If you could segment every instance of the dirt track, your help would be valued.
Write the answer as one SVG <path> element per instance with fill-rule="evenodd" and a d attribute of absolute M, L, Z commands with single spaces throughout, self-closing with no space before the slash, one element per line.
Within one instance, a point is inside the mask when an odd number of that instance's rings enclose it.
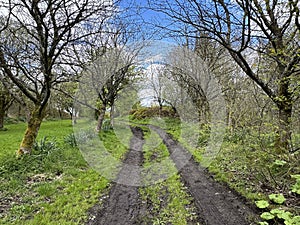
<path fill-rule="evenodd" d="M 227 187 L 220 184 L 214 181 L 209 174 L 196 163 L 185 149 L 183 148 L 164 131 L 158 127 L 150 126 L 150 128 L 159 134 L 170 151 L 171 157 L 178 168 L 182 168 L 180 172 L 182 179 L 191 195 L 194 199 L 194 203 L 196 207 L 197 213 L 200 217 L 199 224 L 216 225 L 250 225 L 248 218 L 256 217 L 255 211 L 238 195 Z M 147 210 L 139 197 L 138 186 L 140 175 L 137 170 L 130 171 L 130 169 L 125 166 L 120 172 L 118 179 L 124 179 L 124 177 L 131 177 L 131 182 L 137 185 L 126 185 L 125 180 L 118 180 L 111 188 L 109 194 L 101 207 L 95 206 L 90 212 L 90 218 L 87 225 L 115 225 L 148 224 L 142 221 Z M 136 128 L 131 128 L 134 135 L 131 141 L 131 147 L 124 160 L 125 165 L 133 165 L 140 166 L 143 161 L 142 147 L 144 143 L 142 129 Z M 190 159 L 183 168 L 182 162 L 187 160 L 181 159 Z"/>
<path fill-rule="evenodd" d="M 161 129 L 157 127 L 151 126 L 151 129 L 157 132 L 163 140 L 171 153 L 171 157 L 177 167 L 181 168 L 180 174 L 191 195 L 193 196 L 195 205 L 199 211 L 198 212 L 202 220 L 202 224 L 213 225 L 249 225 L 250 223 L 248 219 L 255 217 L 256 214 L 250 206 L 245 203 L 245 200 L 231 190 L 229 188 L 214 181 L 208 173 L 196 163 L 185 149 L 180 146 L 177 142 L 173 140 L 171 136 Z M 182 168 L 181 161 L 183 157 L 187 158 L 191 158 L 188 163 Z"/>
<path fill-rule="evenodd" d="M 90 218 L 87 224 L 90 225 L 122 225 L 137 224 L 141 224 L 140 219 L 143 214 L 142 209 L 142 204 L 139 198 L 138 186 L 134 186 L 123 184 L 127 182 L 123 180 L 126 177 L 134 177 L 135 181 L 131 180 L 130 182 L 139 183 L 140 175 L 135 171 L 133 171 L 136 174 L 132 175 L 132 171 L 129 171 L 129 168 L 126 167 L 121 170 L 116 183 L 112 187 L 107 198 L 102 207 L 96 206 L 91 212 Z M 130 143 L 130 149 L 125 158 L 124 163 L 126 165 L 132 165 L 141 166 L 143 160 L 142 147 L 144 142 L 143 137 L 143 133 L 141 129 L 136 127 L 132 127 L 131 129 L 134 135 Z M 128 176 L 125 174 L 130 173 Z"/>

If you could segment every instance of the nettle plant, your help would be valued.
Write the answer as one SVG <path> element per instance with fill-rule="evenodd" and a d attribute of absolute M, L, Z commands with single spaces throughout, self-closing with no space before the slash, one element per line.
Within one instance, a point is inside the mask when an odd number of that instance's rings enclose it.
<path fill-rule="evenodd" d="M 286 225 L 299 225 L 300 223 L 300 216 L 296 216 L 280 207 L 286 200 L 286 199 L 283 194 L 279 193 L 280 194 L 272 194 L 268 195 L 269 200 L 260 200 L 255 202 L 256 206 L 261 209 L 269 209 L 270 205 L 270 202 L 279 206 L 278 208 L 274 208 L 270 210 L 263 212 L 260 216 L 264 221 L 258 223 L 261 225 L 278 224 L 276 223 L 280 224 L 284 223 Z M 300 174 L 296 174 L 298 175 L 291 175 L 292 178 L 296 179 L 296 183 L 291 187 L 291 191 L 299 195 L 300 193 Z"/>

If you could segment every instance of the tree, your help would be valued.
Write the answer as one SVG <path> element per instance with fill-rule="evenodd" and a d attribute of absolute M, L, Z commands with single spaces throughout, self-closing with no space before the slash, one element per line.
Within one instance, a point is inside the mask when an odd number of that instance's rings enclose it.
<path fill-rule="evenodd" d="M 76 106 L 74 103 L 74 97 L 78 87 L 77 88 L 78 84 L 75 82 L 70 81 L 70 82 L 61 83 L 61 84 L 56 87 L 55 88 L 55 92 L 53 96 L 51 98 L 51 102 L 54 108 L 54 109 L 58 110 L 59 114 L 59 117 L 62 118 L 62 116 L 63 112 L 68 113 L 73 122 L 76 123 L 76 115 L 77 111 Z"/>
<path fill-rule="evenodd" d="M 0 131 L 3 130 L 4 130 L 4 118 L 7 111 L 13 102 L 14 100 L 13 96 L 12 96 L 4 85 L 0 82 Z"/>
<path fill-rule="evenodd" d="M 163 96 L 163 94 L 165 87 L 165 82 L 163 81 L 165 69 L 165 67 L 166 66 L 153 63 L 149 65 L 144 73 L 144 83 L 145 87 L 142 88 L 145 89 L 150 89 L 153 95 L 154 96 L 150 96 L 154 99 L 153 100 L 157 102 L 159 106 L 159 113 L 161 113 L 162 107 L 166 100 Z"/>
<path fill-rule="evenodd" d="M 8 12 L 0 29 L 1 40 L 0 53 L 0 65 L 5 74 L 23 93 L 32 102 L 34 106 L 31 112 L 26 131 L 17 154 L 21 155 L 25 153 L 30 153 L 38 133 L 40 126 L 45 115 L 46 108 L 53 89 L 58 84 L 69 80 L 71 76 L 78 72 L 87 58 L 85 58 L 85 52 L 96 45 L 103 32 L 107 20 L 114 16 L 116 4 L 112 1 L 84 0 L 80 1 L 70 0 L 63 1 L 59 0 L 51 0 L 45 1 L 35 0 L 31 1 L 27 0 L 17 0 L 13 1 L 2 2 L 0 8 L 2 12 Z"/>
<path fill-rule="evenodd" d="M 198 111 L 199 120 L 202 126 L 208 124 L 210 120 L 210 108 L 209 101 L 212 100 L 213 96 L 212 94 L 215 90 L 213 86 L 213 79 L 211 75 L 205 62 L 193 51 L 187 48 L 177 48 L 171 52 L 169 59 L 168 68 L 172 76 L 175 81 L 181 88 L 185 90 L 194 103 Z"/>
<path fill-rule="evenodd" d="M 278 153 L 288 153 L 291 136 L 291 121 L 293 105 L 298 93 L 295 89 L 297 85 L 294 81 L 296 77 L 299 77 L 299 63 L 300 59 L 299 34 L 300 30 L 299 15 L 299 7 L 298 0 L 279 1 L 257 0 L 244 0 L 226 1 L 220 0 L 198 1 L 194 0 L 180 1 L 182 0 L 170 1 L 156 1 L 150 3 L 153 9 L 164 13 L 174 22 L 178 24 L 185 24 L 188 28 L 190 37 L 198 38 L 198 33 L 207 33 L 206 37 L 214 40 L 221 44 L 228 52 L 232 58 L 248 77 L 255 82 L 274 103 L 278 110 L 278 118 L 279 122 L 278 135 L 276 142 L 276 149 Z M 252 64 L 254 58 L 264 56 L 260 59 L 271 61 L 274 66 L 270 68 L 268 77 Z M 168 30 L 181 34 L 182 30 L 173 25 Z"/>
<path fill-rule="evenodd" d="M 133 59 L 137 56 L 124 47 L 126 46 L 114 46 L 114 47 L 105 49 L 103 54 L 90 64 L 88 68 L 85 71 L 80 83 L 80 90 L 79 103 L 84 101 L 84 104 L 90 108 L 94 108 L 97 112 L 98 117 L 97 122 L 96 131 L 101 131 L 103 122 L 106 110 L 108 106 L 113 107 L 116 100 L 120 91 L 128 84 L 130 77 L 133 73 L 132 74 Z M 89 92 L 87 97 L 87 89 Z"/>

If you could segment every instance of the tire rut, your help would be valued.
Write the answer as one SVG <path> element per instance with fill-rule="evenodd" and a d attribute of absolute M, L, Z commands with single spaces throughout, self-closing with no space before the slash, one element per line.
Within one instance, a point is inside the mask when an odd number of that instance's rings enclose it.
<path fill-rule="evenodd" d="M 135 127 L 131 127 L 134 136 L 131 139 L 129 152 L 126 154 L 123 167 L 119 173 L 116 181 L 111 188 L 108 197 L 104 201 L 102 207 L 98 208 L 90 211 L 96 211 L 94 219 L 90 219 L 87 223 L 89 225 L 109 225 L 140 224 L 140 219 L 143 214 L 144 209 L 141 208 L 142 204 L 139 196 L 139 192 L 138 187 L 140 180 L 140 176 L 139 172 L 138 167 L 142 165 L 143 160 L 143 156 L 142 147 L 144 143 L 143 132 L 141 128 Z M 136 169 L 133 168 L 136 166 Z"/>
<path fill-rule="evenodd" d="M 160 135 L 166 145 L 177 168 L 179 168 L 182 179 L 189 191 L 191 195 L 194 199 L 194 203 L 197 208 L 198 212 L 197 214 L 201 217 L 201 224 L 212 225 L 247 225 L 251 224 L 248 219 L 257 218 L 257 214 L 253 208 L 246 203 L 244 199 L 226 186 L 220 184 L 213 180 L 209 174 L 194 161 L 190 153 L 185 149 L 167 133 L 165 131 L 158 127 L 150 125 L 149 127 Z M 183 166 L 183 162 L 188 163 Z"/>

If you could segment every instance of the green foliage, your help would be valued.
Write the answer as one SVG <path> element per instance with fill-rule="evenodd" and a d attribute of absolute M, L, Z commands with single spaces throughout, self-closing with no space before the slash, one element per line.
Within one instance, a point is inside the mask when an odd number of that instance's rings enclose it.
<path fill-rule="evenodd" d="M 265 212 L 261 214 L 260 217 L 265 220 L 271 220 L 275 218 L 276 217 L 272 214 L 268 212 Z"/>
<path fill-rule="evenodd" d="M 269 225 L 269 223 L 265 221 L 263 222 L 259 222 L 259 225 Z"/>
<path fill-rule="evenodd" d="M 284 222 L 285 224 L 286 225 L 299 225 L 300 223 L 300 216 L 295 216 L 289 219 Z"/>
<path fill-rule="evenodd" d="M 296 182 L 292 187 L 291 191 L 299 195 L 300 195 L 300 174 L 296 174 L 298 175 L 291 175 L 292 178 L 296 179 Z"/>
<path fill-rule="evenodd" d="M 66 137 L 65 135 L 64 142 L 72 147 L 77 147 L 76 139 L 74 133 L 70 133 L 72 134 L 68 134 Z"/>
<path fill-rule="evenodd" d="M 287 164 L 287 162 L 283 160 L 279 160 L 277 159 L 274 163 L 274 165 L 281 166 L 283 166 Z"/>
<path fill-rule="evenodd" d="M 58 150 L 57 145 L 57 143 L 55 139 L 51 140 L 48 140 L 48 137 L 44 137 L 38 141 L 35 142 L 33 147 L 33 151 L 32 154 L 39 157 L 45 157 L 45 155 L 47 155 L 51 154 L 51 152 Z"/>
<path fill-rule="evenodd" d="M 284 211 L 286 210 L 278 209 L 274 209 L 270 211 L 271 214 L 276 215 L 279 219 L 288 220 L 292 217 L 292 213 L 288 212 Z"/>
<path fill-rule="evenodd" d="M 258 200 L 260 201 L 255 201 L 256 206 L 261 209 L 267 208 L 269 206 L 269 202 L 264 200 Z"/>
<path fill-rule="evenodd" d="M 77 145 L 78 144 L 85 144 L 89 141 L 97 137 L 97 133 L 93 130 L 91 129 L 87 129 L 85 130 L 83 129 L 75 133 L 75 137 Z"/>
<path fill-rule="evenodd" d="M 276 209 L 273 209 L 269 212 L 263 212 L 260 217 L 263 219 L 268 221 L 269 222 L 264 221 L 259 223 L 260 224 L 270 224 L 267 222 L 278 224 L 293 225 L 298 225 L 300 221 L 300 216 L 294 216 L 292 213 L 279 208 L 274 208 Z"/>
<path fill-rule="evenodd" d="M 175 118 L 179 115 L 177 115 L 172 108 L 165 106 L 160 110 L 161 109 L 157 106 L 154 106 L 150 107 L 146 107 L 134 109 L 130 111 L 130 115 L 132 116 L 132 119 L 139 120 L 156 117 L 164 117 Z"/>
<path fill-rule="evenodd" d="M 270 200 L 278 204 L 283 204 L 286 200 L 284 196 L 282 195 L 284 194 L 270 194 L 269 197 Z"/>
<path fill-rule="evenodd" d="M 249 127 L 242 127 L 232 132 L 225 133 L 224 141 L 218 154 L 209 167 L 209 171 L 214 174 L 214 179 L 228 183 L 230 187 L 234 189 L 249 199 L 255 202 L 258 207 L 262 209 L 273 208 L 275 205 L 267 201 L 269 193 L 281 191 L 282 195 L 271 195 L 272 201 L 276 204 L 284 204 L 286 197 L 289 204 L 285 204 L 285 210 L 297 214 L 299 211 L 296 205 L 295 197 L 288 192 L 291 190 L 295 193 L 299 192 L 300 184 L 300 180 L 297 175 L 294 176 L 290 174 L 299 174 L 300 170 L 299 165 L 299 154 L 296 153 L 290 156 L 285 156 L 274 154 L 274 143 L 275 137 L 274 128 L 274 124 L 268 124 L 269 130 L 259 133 L 254 129 Z M 169 119 L 166 124 L 169 132 L 184 146 L 191 152 L 197 161 L 201 162 L 201 154 L 206 150 L 202 148 L 198 149 L 188 147 L 181 138 L 181 127 L 185 124 Z M 274 215 L 277 220 L 283 220 Z M 199 142 L 204 144 L 205 147 L 205 142 Z"/>
<path fill-rule="evenodd" d="M 297 225 L 299 221 L 300 217 L 299 216 L 295 216 L 290 212 L 280 208 L 275 208 L 269 211 L 265 212 L 263 212 L 260 216 L 261 218 L 270 222 L 270 221 L 275 222 L 282 222 L 286 225 Z M 270 194 L 269 197 L 272 201 L 278 204 L 283 204 L 286 200 L 282 194 Z M 264 200 L 260 200 L 255 202 L 258 208 L 264 209 L 270 206 L 268 202 Z M 265 221 L 258 223 L 261 224 L 269 224 L 269 223 Z"/>

